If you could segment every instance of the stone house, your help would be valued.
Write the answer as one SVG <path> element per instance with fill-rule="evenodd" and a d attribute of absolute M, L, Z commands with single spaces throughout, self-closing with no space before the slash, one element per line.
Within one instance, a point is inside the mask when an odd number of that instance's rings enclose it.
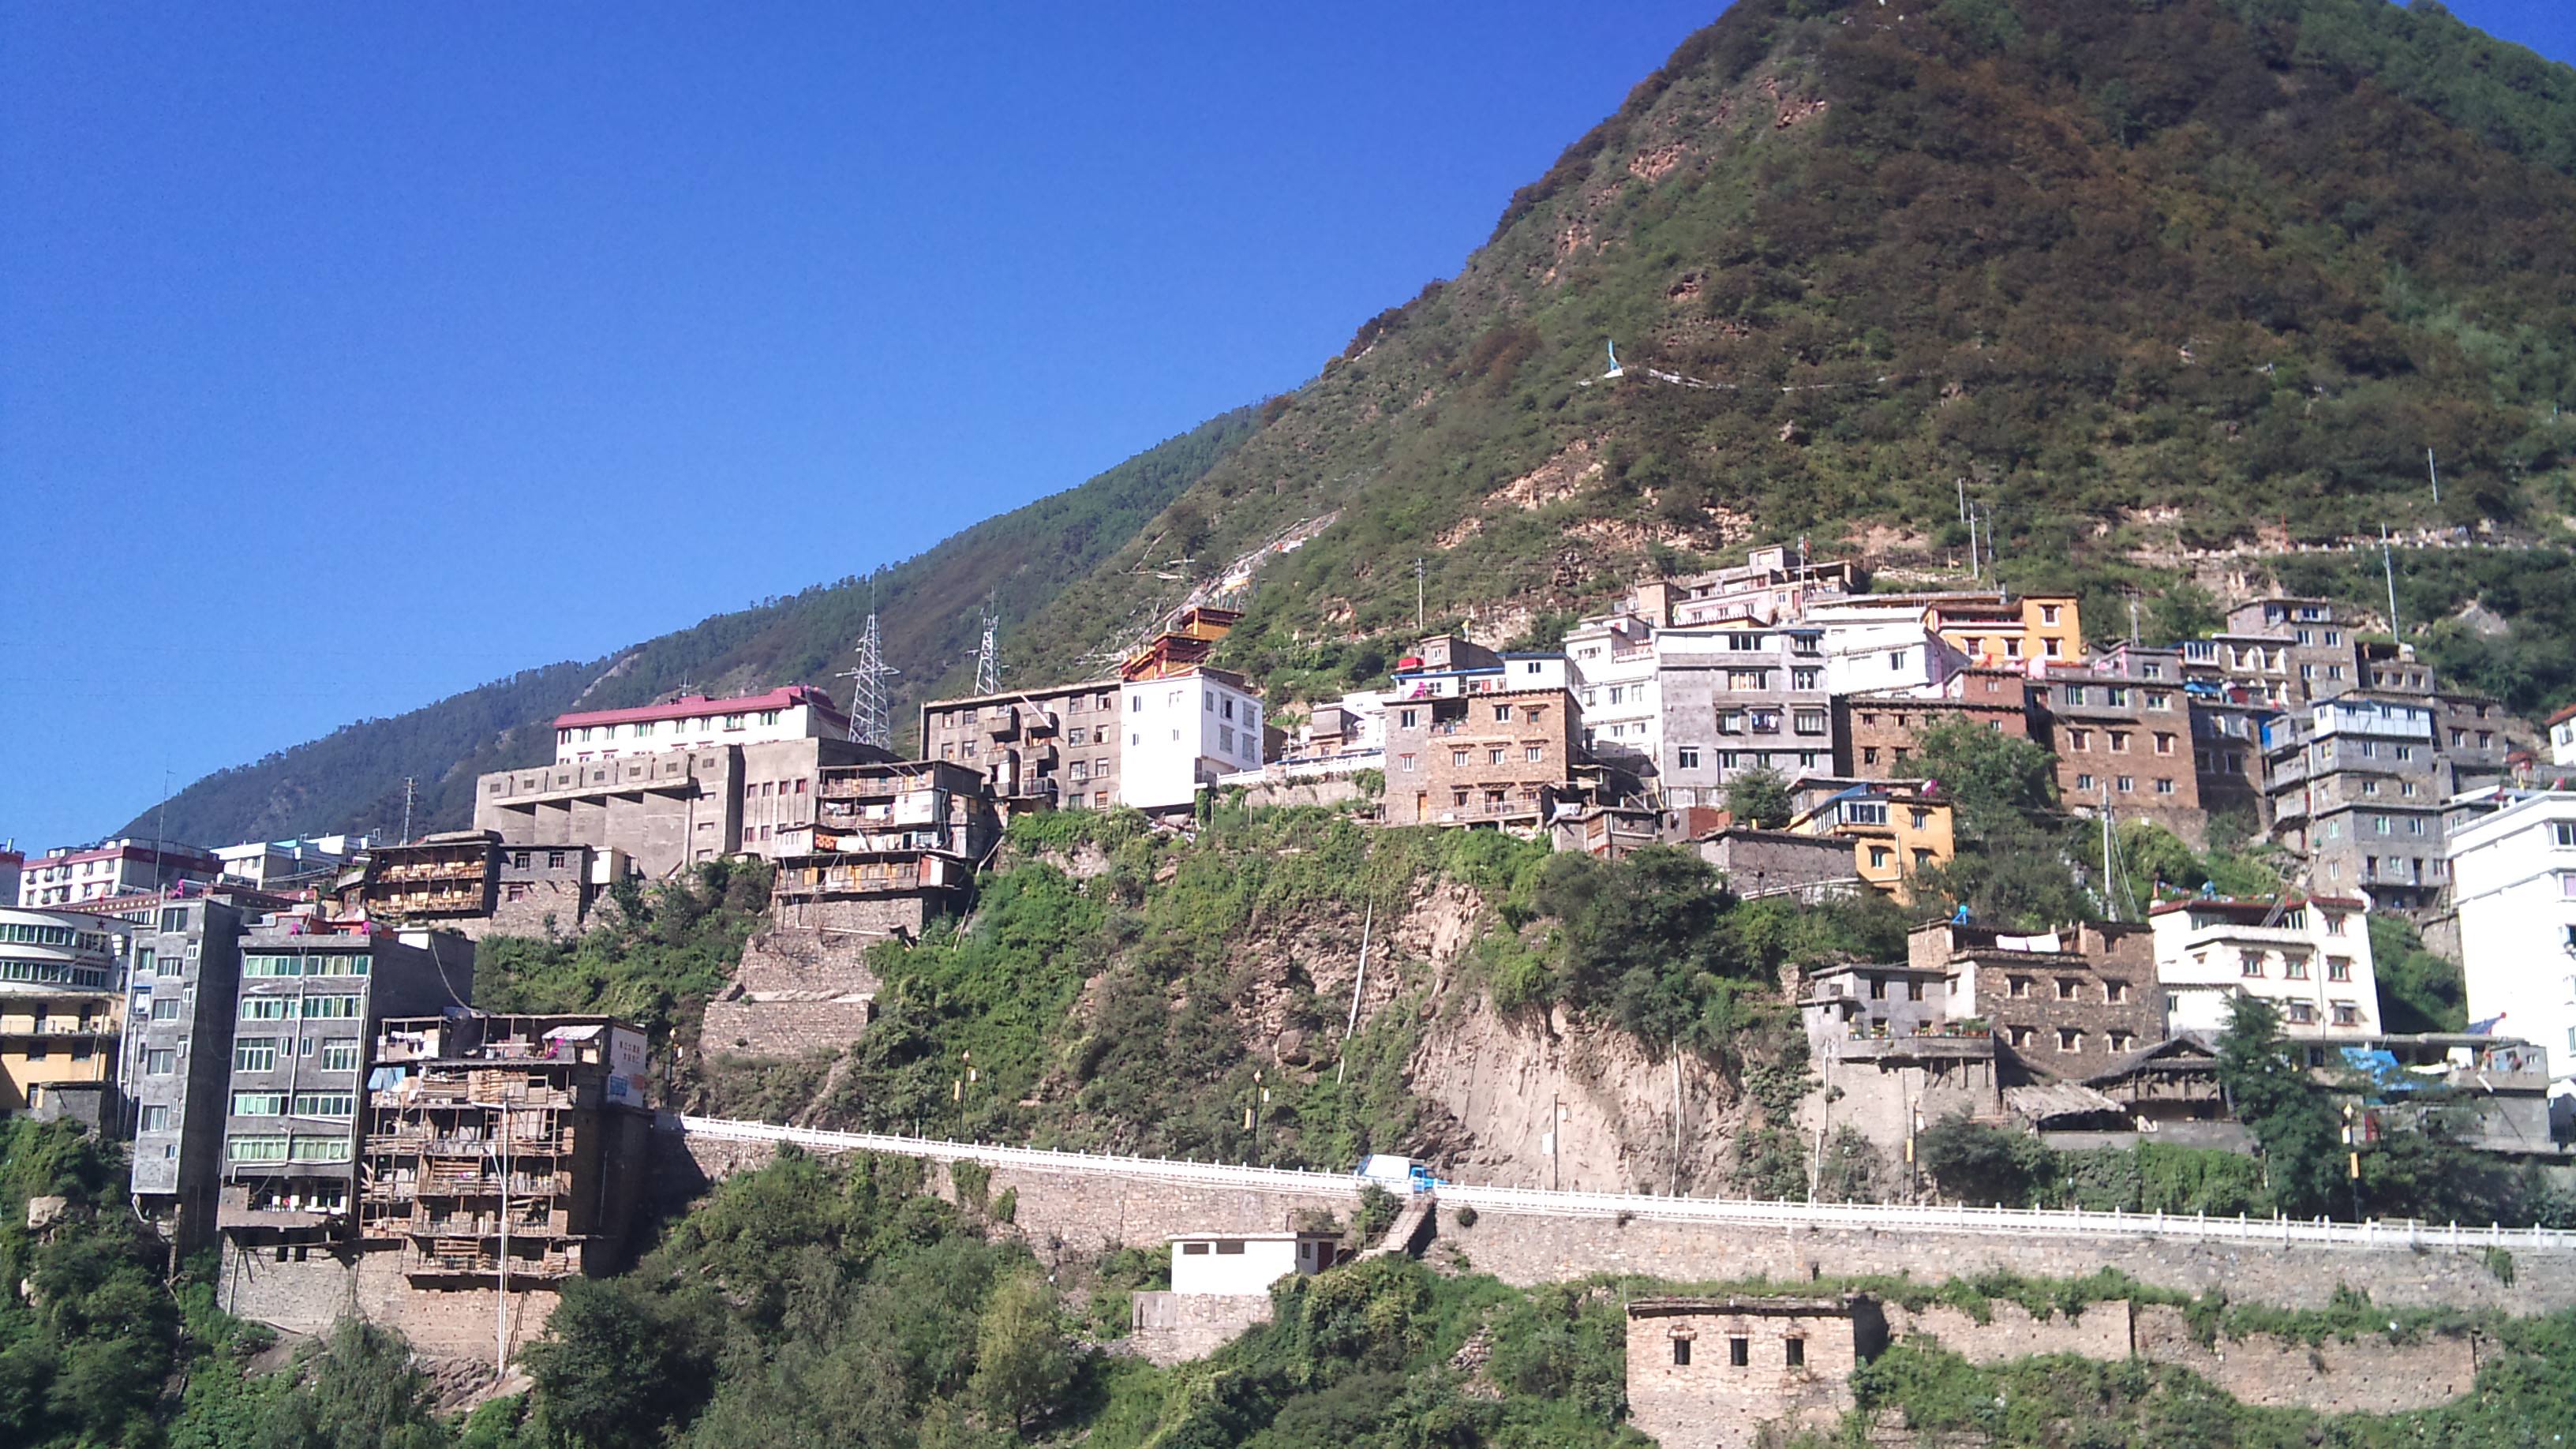
<path fill-rule="evenodd" d="M 2162 992 L 2157 990 L 2152 934 L 2142 925 L 2087 921 L 2040 935 L 2014 935 L 1976 926 L 1945 922 L 1917 928 L 1909 937 L 1909 965 L 1947 973 L 1949 1010 L 1954 1020 L 1983 1020 L 1991 1028 L 2006 1086 L 2031 1079 L 2080 1082 L 2166 1034 Z"/>
<path fill-rule="evenodd" d="M 1388 707 L 1385 819 L 1389 825 L 1436 824 L 1538 830 L 1551 818 L 1559 798 L 1575 794 L 1575 768 L 1580 762 L 1580 719 L 1571 690 L 1561 688 L 1510 690 L 1394 702 Z"/>
<path fill-rule="evenodd" d="M 1848 1379 L 1859 1364 L 1877 1355 L 1887 1343 L 1886 1318 L 1875 1300 L 1863 1295 L 1808 1298 L 1638 1298 L 1628 1303 L 1625 1333 L 1630 1424 L 1668 1449 L 1749 1449 L 1770 1433 L 1832 1429 L 1853 1403 Z"/>
<path fill-rule="evenodd" d="M 2053 751 L 2060 795 L 2069 810 L 2089 816 L 2107 810 L 2124 817 L 2153 819 L 2195 845 L 2205 842 L 2207 818 L 2199 799 L 2199 779 L 2187 695 L 2180 681 L 2179 654 L 2131 649 L 2091 670 L 2054 670 L 2029 688 L 2038 737 Z M 2158 677 L 2149 678 L 2118 671 L 2155 668 Z"/>

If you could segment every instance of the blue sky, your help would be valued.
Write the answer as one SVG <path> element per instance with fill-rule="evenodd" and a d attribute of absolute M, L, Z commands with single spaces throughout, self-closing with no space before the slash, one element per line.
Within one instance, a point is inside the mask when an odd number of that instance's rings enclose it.
<path fill-rule="evenodd" d="M 175 782 L 537 663 L 605 652 L 730 607 L 903 557 L 982 517 L 1067 486 L 1223 409 L 1300 383 L 1369 315 L 1457 268 L 1507 201 L 1718 7 L 1680 3 L 1224 6 L 80 6 L 0 2 L 0 571 L 15 611 L 0 633 L 0 705 L 24 733 L 0 780 L 0 833 L 35 849 L 111 830 Z M 2558 0 L 2454 0 L 2461 18 L 2562 59 L 2576 57 L 2576 9 Z"/>

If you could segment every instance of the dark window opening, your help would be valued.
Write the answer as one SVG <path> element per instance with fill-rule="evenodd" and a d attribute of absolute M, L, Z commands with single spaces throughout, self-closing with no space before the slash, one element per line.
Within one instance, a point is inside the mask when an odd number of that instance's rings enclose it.
<path fill-rule="evenodd" d="M 1733 1337 L 1729 1339 L 1730 1357 L 1730 1365 L 1738 1367 L 1749 1366 L 1749 1338 L 1741 1337 Z"/>
<path fill-rule="evenodd" d="M 1677 1366 L 1688 1366 L 1691 1361 L 1691 1341 L 1686 1339 L 1673 1339 L 1672 1344 L 1672 1363 Z"/>
<path fill-rule="evenodd" d="M 1805 1363 L 1804 1340 L 1798 1336 L 1785 1339 L 1785 1362 L 1788 1367 L 1803 1367 Z"/>

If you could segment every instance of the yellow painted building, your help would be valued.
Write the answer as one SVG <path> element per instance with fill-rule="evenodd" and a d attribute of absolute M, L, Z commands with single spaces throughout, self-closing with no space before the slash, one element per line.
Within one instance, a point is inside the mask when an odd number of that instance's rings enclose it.
<path fill-rule="evenodd" d="M 82 913 L 0 908 L 0 1111 L 21 1112 L 39 1107 L 50 1084 L 114 1082 L 122 1025 L 121 952 L 114 921 Z"/>
<path fill-rule="evenodd" d="M 1853 843 L 1855 874 L 1904 905 L 1915 903 L 1914 879 L 1921 871 L 1947 863 L 1956 856 L 1953 811 L 1948 803 L 1901 784 L 1865 784 L 1840 792 L 1792 818 L 1790 829 L 1796 833 L 1847 838 Z"/>
<path fill-rule="evenodd" d="M 2080 665 L 2085 656 L 2079 601 L 2071 596 L 2028 596 L 2016 599 L 1998 596 L 1939 600 L 1925 608 L 1923 626 L 1964 653 L 1975 666 L 2005 669 Z"/>

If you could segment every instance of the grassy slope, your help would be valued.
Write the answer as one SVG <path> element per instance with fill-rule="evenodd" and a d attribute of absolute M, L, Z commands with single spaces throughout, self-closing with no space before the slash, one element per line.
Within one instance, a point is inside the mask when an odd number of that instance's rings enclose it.
<path fill-rule="evenodd" d="M 848 686 L 831 676 L 846 666 L 870 605 L 870 580 L 850 578 L 709 620 L 592 662 L 550 664 L 393 717 L 358 722 L 326 737 L 196 781 L 170 800 L 166 829 L 173 838 L 210 842 L 398 826 L 404 775 L 420 777 L 420 829 L 461 828 L 469 818 L 474 775 L 552 757 L 547 722 L 579 700 L 592 709 L 642 703 L 687 683 L 718 690 L 805 682 L 825 685 L 845 701 Z M 1007 621 L 1022 618 L 1046 604 L 1067 581 L 1083 574 L 1242 441 L 1254 419 L 1239 409 L 1149 450 L 1079 486 L 969 528 L 873 578 L 888 657 L 898 669 L 898 725 L 908 703 L 969 673 L 988 588 Z M 147 809 L 125 830 L 150 834 L 155 813 Z"/>

